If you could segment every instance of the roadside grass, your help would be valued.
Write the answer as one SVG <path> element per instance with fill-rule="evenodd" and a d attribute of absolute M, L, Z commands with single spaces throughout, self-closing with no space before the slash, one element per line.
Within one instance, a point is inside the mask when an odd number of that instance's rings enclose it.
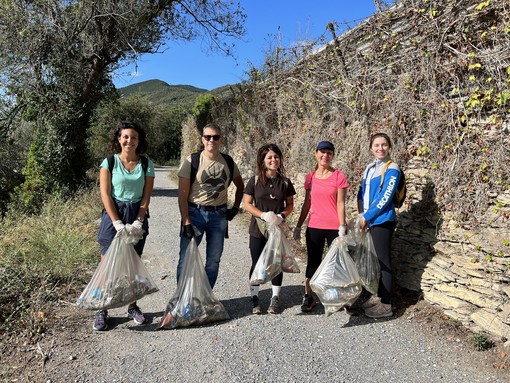
<path fill-rule="evenodd" d="M 44 323 L 52 305 L 64 296 L 75 289 L 79 291 L 90 278 L 92 272 L 99 259 L 99 249 L 96 241 L 97 225 L 101 209 L 99 194 L 96 189 L 79 191 L 72 199 L 68 200 L 53 196 L 45 205 L 41 214 L 37 216 L 11 215 L 0 222 L 0 278 L 2 285 L 0 292 L 0 335 L 29 332 L 26 335 L 44 332 Z"/>

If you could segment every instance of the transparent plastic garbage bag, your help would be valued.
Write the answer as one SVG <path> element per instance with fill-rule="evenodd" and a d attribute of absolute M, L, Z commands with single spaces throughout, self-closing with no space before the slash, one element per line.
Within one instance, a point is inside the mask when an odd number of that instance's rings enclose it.
<path fill-rule="evenodd" d="M 335 312 L 340 310 L 346 305 L 348 306 L 353 304 L 362 292 L 362 283 L 355 264 L 348 252 L 347 241 L 336 238 L 331 245 L 326 255 L 318 268 L 310 280 L 310 285 L 312 289 L 317 295 L 325 308 L 325 311 L 328 316 Z"/>
<path fill-rule="evenodd" d="M 168 303 L 162 320 L 160 324 L 160 328 L 173 329 L 179 327 L 183 327 L 203 324 L 211 322 L 226 320 L 230 318 L 228 313 L 223 305 L 214 295 L 210 286 L 198 248 L 194 237 L 190 242 L 186 252 L 182 270 L 176 291 Z"/>
<path fill-rule="evenodd" d="M 284 232 L 279 226 L 272 224 L 267 225 L 268 239 L 256 264 L 250 278 L 250 285 L 259 285 L 270 281 L 276 276 L 282 272 L 299 273 L 300 270 Z"/>
<path fill-rule="evenodd" d="M 354 220 L 353 236 L 356 243 L 355 247 L 351 250 L 352 257 L 355 263 L 363 284 L 363 287 L 372 294 L 377 294 L 379 285 L 381 271 L 380 270 L 380 266 L 370 232 L 360 230 L 359 223 L 359 219 Z"/>
<path fill-rule="evenodd" d="M 141 233 L 134 234 L 127 228 L 116 234 L 103 259 L 95 271 L 90 281 L 76 302 L 77 307 L 89 310 L 103 310 L 125 306 L 130 303 L 138 300 L 147 295 L 158 291 L 158 288 L 150 276 L 141 259 L 134 248 L 134 244 L 140 239 Z"/>

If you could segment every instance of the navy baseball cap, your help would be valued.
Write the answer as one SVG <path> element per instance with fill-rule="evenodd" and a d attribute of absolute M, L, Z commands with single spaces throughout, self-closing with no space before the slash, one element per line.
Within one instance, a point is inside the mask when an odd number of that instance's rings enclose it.
<path fill-rule="evenodd" d="M 331 142 L 327 141 L 321 141 L 318 145 L 316 150 L 319 151 L 325 150 L 329 150 L 334 152 L 335 150 L 334 146 Z"/>

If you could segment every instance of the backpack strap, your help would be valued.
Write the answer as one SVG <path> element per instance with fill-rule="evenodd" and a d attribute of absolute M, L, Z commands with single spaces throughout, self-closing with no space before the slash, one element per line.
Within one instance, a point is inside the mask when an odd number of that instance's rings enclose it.
<path fill-rule="evenodd" d="M 384 166 L 382 170 L 381 177 L 380 186 L 380 190 L 381 192 L 382 188 L 384 180 L 384 176 L 387 169 L 393 161 L 391 160 L 389 160 Z"/>
<path fill-rule="evenodd" d="M 221 154 L 225 160 L 229 169 L 229 173 L 230 173 L 227 188 L 231 183 L 233 178 L 234 172 L 234 161 L 232 157 L 227 154 L 223 153 L 221 153 Z"/>
<path fill-rule="evenodd" d="M 140 156 L 141 163 L 144 174 L 148 173 L 147 172 L 148 166 L 148 159 L 147 157 L 142 155 L 143 156 Z"/>
<path fill-rule="evenodd" d="M 192 155 L 191 156 L 191 161 L 190 180 L 190 185 L 192 185 L 195 180 L 199 165 L 201 151 L 190 154 Z"/>
<path fill-rule="evenodd" d="M 114 166 L 115 161 L 114 156 L 115 155 L 109 155 L 107 158 L 108 163 L 108 167 L 111 174 L 112 173 Z"/>

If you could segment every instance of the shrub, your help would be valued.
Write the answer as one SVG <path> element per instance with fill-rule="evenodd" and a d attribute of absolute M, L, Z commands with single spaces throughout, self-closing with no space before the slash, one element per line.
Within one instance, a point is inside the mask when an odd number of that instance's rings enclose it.
<path fill-rule="evenodd" d="M 95 238 L 97 230 L 96 222 L 100 215 L 100 203 L 97 190 L 79 191 L 71 200 L 60 197 L 51 197 L 43 207 L 40 215 L 9 214 L 0 224 L 0 279 L 4 282 L 0 293 L 0 332 L 14 332 L 26 329 L 39 331 L 31 326 L 34 313 L 45 312 L 59 296 L 60 289 L 76 283 L 80 288 L 90 275 L 82 272 L 99 261 L 99 250 Z"/>

